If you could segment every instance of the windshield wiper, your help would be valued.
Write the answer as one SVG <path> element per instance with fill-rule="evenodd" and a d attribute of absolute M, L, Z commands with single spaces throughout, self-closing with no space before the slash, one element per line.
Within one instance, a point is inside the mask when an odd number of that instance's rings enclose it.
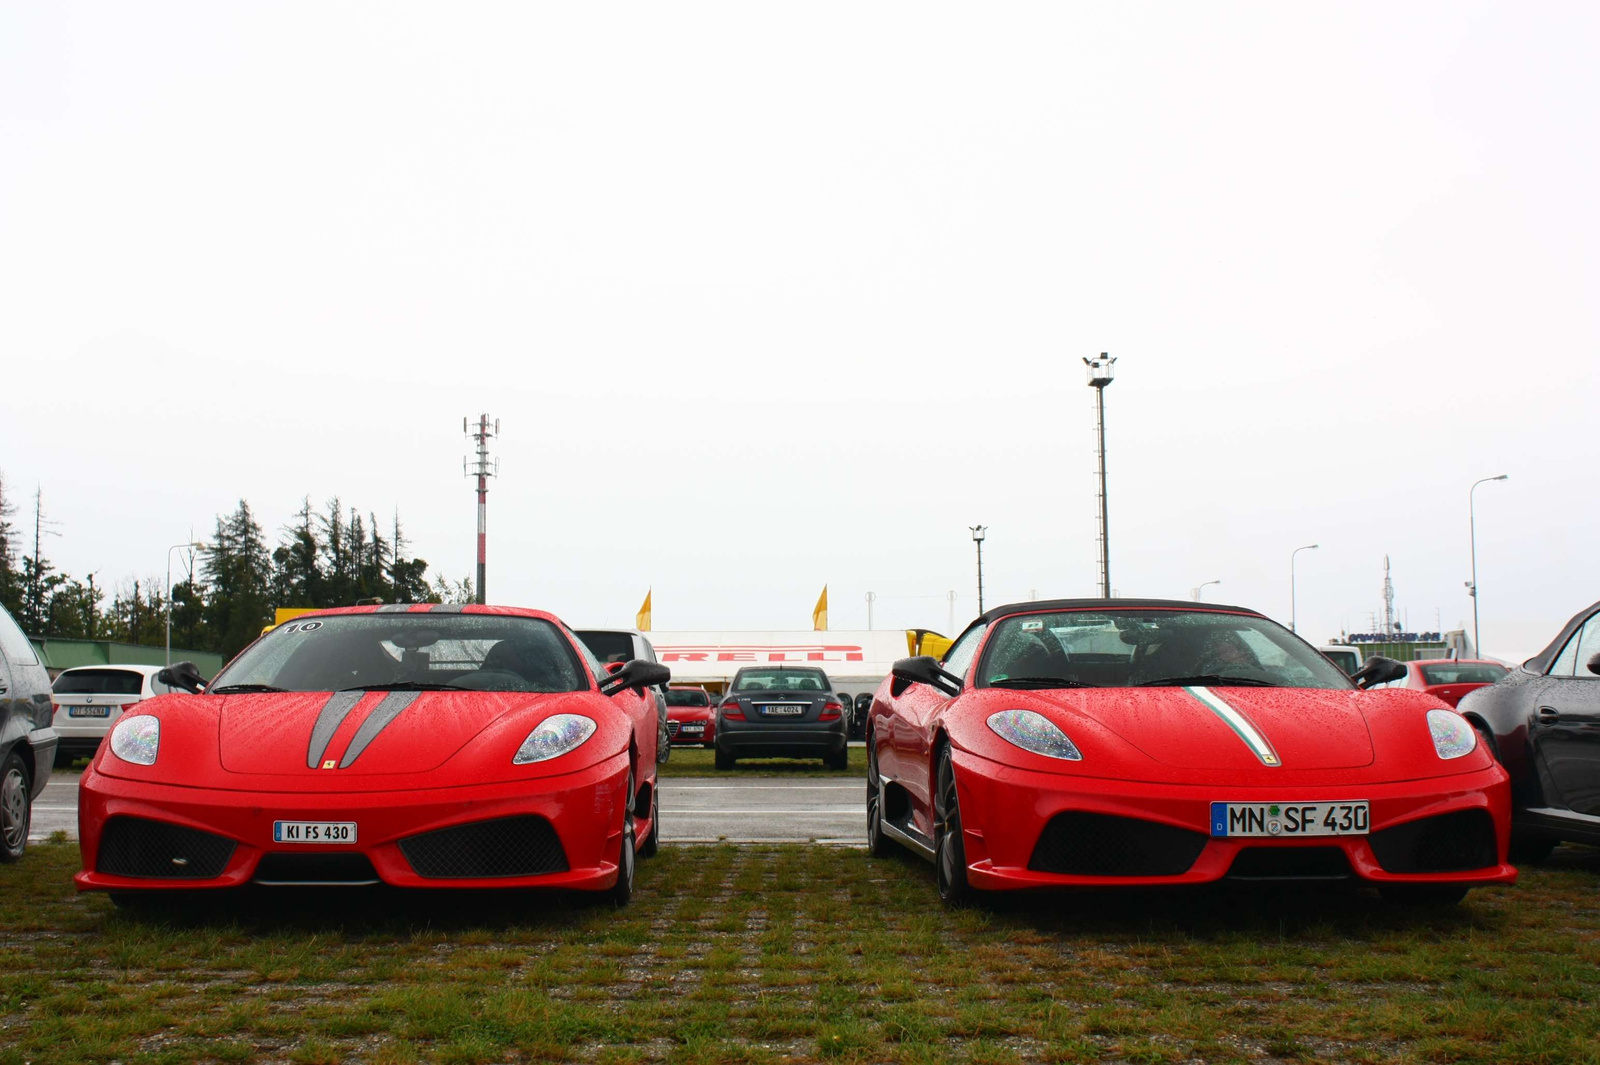
<path fill-rule="evenodd" d="M 1135 686 L 1230 686 L 1275 687 L 1283 686 L 1277 682 L 1252 678 L 1211 674 L 1172 677 L 1142 682 Z"/>
<path fill-rule="evenodd" d="M 265 684 L 249 683 L 230 684 L 208 689 L 206 694 L 261 693 L 285 693 L 288 689 Z"/>
<path fill-rule="evenodd" d="M 337 690 L 346 692 L 357 691 L 476 691 L 481 690 L 451 684 L 403 681 L 385 683 L 353 686 Z"/>
<path fill-rule="evenodd" d="M 1025 689 L 1082 688 L 1101 686 L 1068 678 L 1039 676 L 1026 676 L 1024 677 L 1010 677 L 990 681 L 989 687 Z"/>

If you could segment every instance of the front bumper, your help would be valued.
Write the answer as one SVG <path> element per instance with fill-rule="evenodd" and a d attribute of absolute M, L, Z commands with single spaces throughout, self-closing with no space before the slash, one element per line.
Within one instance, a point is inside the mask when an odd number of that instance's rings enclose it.
<path fill-rule="evenodd" d="M 716 736 L 716 724 L 714 719 L 692 719 L 679 721 L 669 720 L 668 727 L 670 742 L 675 746 L 713 744 Z"/>
<path fill-rule="evenodd" d="M 529 781 L 395 792 L 311 793 L 241 792 L 130 781 L 86 770 L 79 786 L 79 830 L 83 869 L 73 879 L 79 891 L 193 890 L 238 887 L 252 881 L 264 854 L 363 854 L 383 883 L 398 887 L 498 888 L 541 887 L 605 890 L 617 881 L 628 766 L 626 752 L 612 758 L 576 773 Z M 419 875 L 400 848 L 400 841 L 437 830 L 534 814 L 551 822 L 565 855 L 566 871 L 536 875 L 451 878 Z M 101 839 L 108 818 L 139 817 L 231 839 L 235 845 L 220 875 L 201 879 L 111 875 L 97 870 Z M 273 821 L 355 821 L 358 838 L 353 846 L 273 843 Z M 651 831 L 648 820 L 636 824 L 637 839 Z"/>
<path fill-rule="evenodd" d="M 1227 877 L 1241 851 L 1247 848 L 1340 848 L 1355 878 L 1369 882 L 1476 885 L 1515 882 L 1517 870 L 1505 862 L 1509 840 L 1510 794 L 1506 776 L 1494 766 L 1460 775 L 1409 782 L 1286 788 L 1159 784 L 1079 777 L 1012 768 L 964 751 L 953 751 L 970 884 L 984 890 L 998 890 L 1074 886 L 1148 886 L 1210 883 Z M 1461 871 L 1418 873 L 1390 873 L 1381 866 L 1366 835 L 1323 836 L 1294 839 L 1209 837 L 1210 802 L 1309 802 L 1368 800 L 1373 834 L 1409 822 L 1462 811 L 1483 810 L 1493 820 L 1496 861 L 1484 867 Z M 1204 834 L 1206 838 L 1197 858 L 1180 874 L 1155 876 L 1077 875 L 1039 871 L 1029 867 L 1044 830 L 1056 815 L 1076 811 L 1135 819 Z"/>
<path fill-rule="evenodd" d="M 723 718 L 717 725 L 716 747 L 737 756 L 763 757 L 819 757 L 845 750 L 848 740 L 848 724 L 843 720 L 802 722 L 740 721 Z"/>

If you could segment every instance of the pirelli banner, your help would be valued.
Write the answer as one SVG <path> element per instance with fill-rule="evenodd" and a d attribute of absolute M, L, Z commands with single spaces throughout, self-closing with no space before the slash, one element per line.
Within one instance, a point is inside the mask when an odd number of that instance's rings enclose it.
<path fill-rule="evenodd" d="M 674 683 L 718 683 L 730 680 L 742 666 L 779 664 L 810 665 L 823 669 L 836 686 L 868 691 L 887 675 L 894 661 L 907 655 L 906 631 L 894 630 L 848 631 L 689 632 L 655 631 L 648 634 L 660 662 L 672 669 Z"/>

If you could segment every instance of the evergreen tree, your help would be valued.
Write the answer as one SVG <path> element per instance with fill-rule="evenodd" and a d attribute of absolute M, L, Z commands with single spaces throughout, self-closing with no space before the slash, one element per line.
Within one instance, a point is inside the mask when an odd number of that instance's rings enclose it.
<path fill-rule="evenodd" d="M 323 546 L 318 537 L 309 497 L 304 497 L 301 510 L 296 514 L 296 523 L 284 530 L 284 537 L 274 552 L 273 601 L 279 607 L 305 607 L 331 605 L 325 601 L 326 583 L 321 560 Z"/>
<path fill-rule="evenodd" d="M 273 576 L 270 558 L 259 526 L 245 501 L 241 499 L 235 512 L 226 518 L 218 516 L 212 549 L 203 568 L 209 589 L 203 611 L 208 647 L 230 658 L 255 638 L 271 618 L 270 597 Z"/>

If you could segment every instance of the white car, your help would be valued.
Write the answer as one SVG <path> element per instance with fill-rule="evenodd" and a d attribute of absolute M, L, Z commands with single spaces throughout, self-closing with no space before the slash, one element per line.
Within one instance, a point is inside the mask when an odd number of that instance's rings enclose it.
<path fill-rule="evenodd" d="M 93 754 L 114 723 L 130 708 L 139 702 L 173 690 L 155 678 L 162 667 L 138 665 L 78 666 L 61 672 L 52 683 L 53 725 L 60 738 L 59 750 L 64 752 L 63 764 L 68 764 L 72 758 Z"/>

